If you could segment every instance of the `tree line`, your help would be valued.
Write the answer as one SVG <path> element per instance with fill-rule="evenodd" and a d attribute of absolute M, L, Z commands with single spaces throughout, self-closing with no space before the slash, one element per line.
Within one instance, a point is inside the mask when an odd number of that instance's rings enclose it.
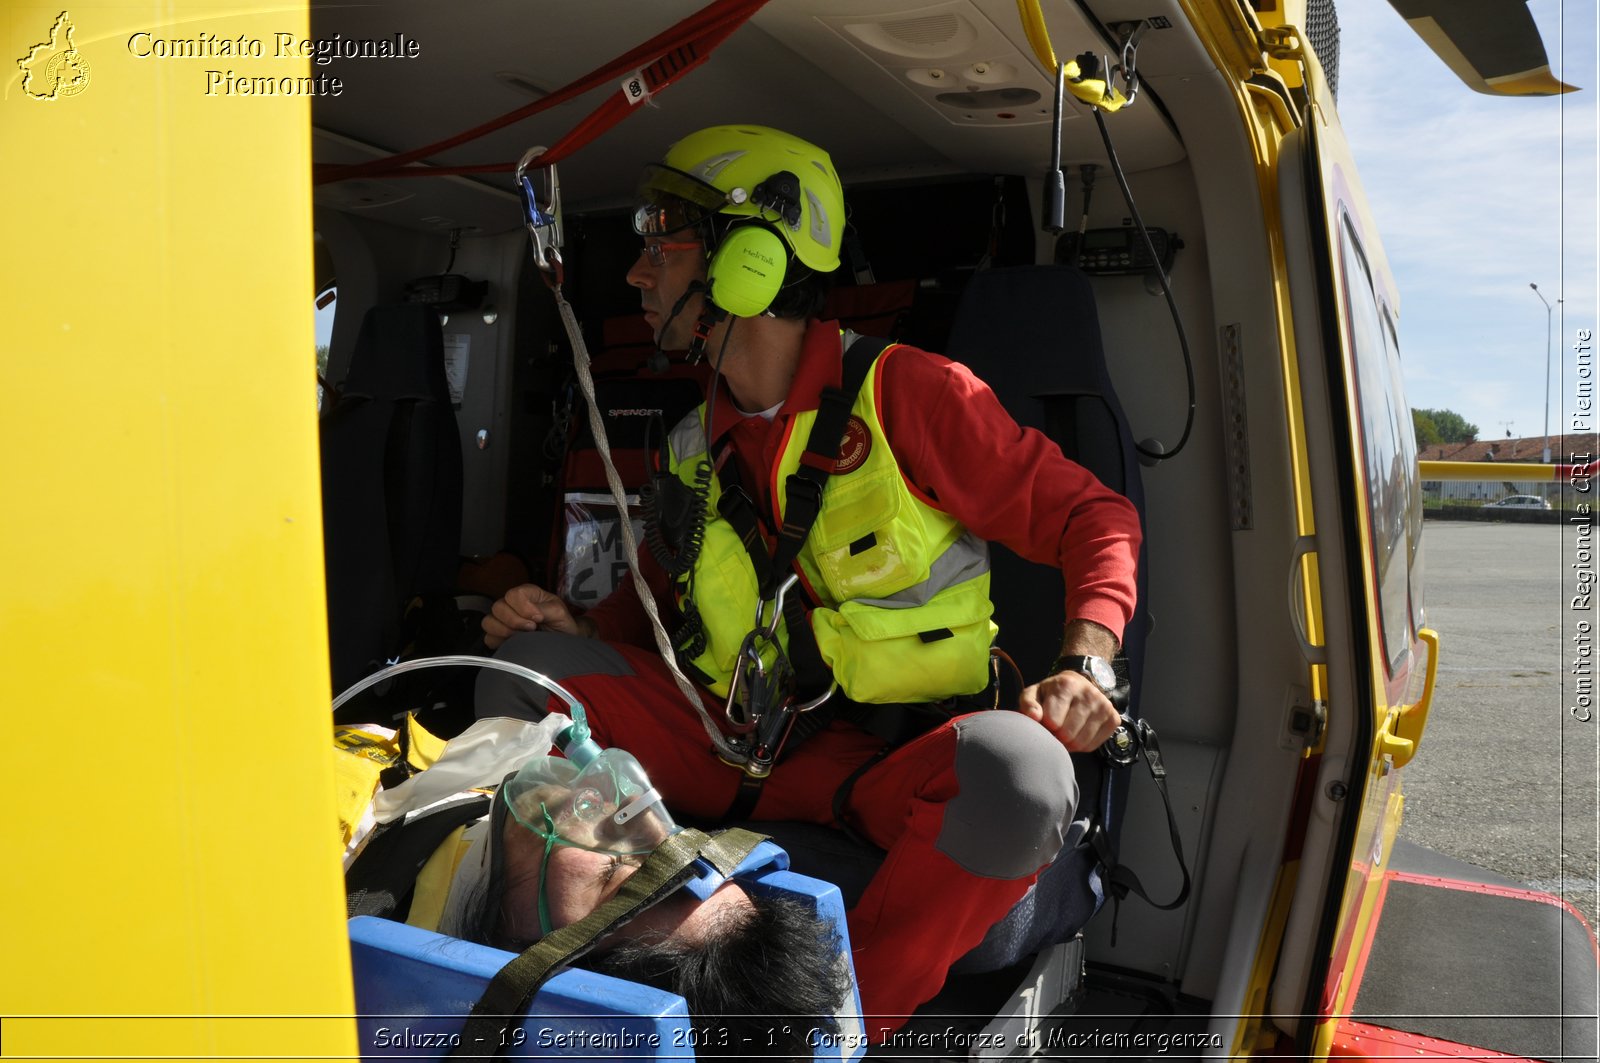
<path fill-rule="evenodd" d="M 1447 443 L 1474 443 L 1478 437 L 1478 426 L 1467 421 L 1459 413 L 1446 409 L 1413 409 L 1412 413 L 1416 442 L 1419 448 L 1434 444 Z"/>

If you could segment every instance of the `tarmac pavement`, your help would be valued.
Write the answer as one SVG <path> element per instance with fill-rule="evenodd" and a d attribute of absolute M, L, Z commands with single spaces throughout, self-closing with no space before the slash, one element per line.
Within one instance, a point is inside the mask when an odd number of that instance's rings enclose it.
<path fill-rule="evenodd" d="M 1432 712 L 1417 755 L 1402 774 L 1406 806 L 1399 837 L 1562 897 L 1597 928 L 1597 853 L 1600 849 L 1600 696 L 1597 692 L 1586 723 L 1580 681 L 1590 681 L 1600 654 L 1600 594 L 1591 609 L 1572 608 L 1583 572 L 1594 575 L 1593 538 L 1570 525 L 1475 523 L 1428 520 L 1424 532 L 1424 594 L 1427 623 L 1441 634 L 1440 665 Z"/>

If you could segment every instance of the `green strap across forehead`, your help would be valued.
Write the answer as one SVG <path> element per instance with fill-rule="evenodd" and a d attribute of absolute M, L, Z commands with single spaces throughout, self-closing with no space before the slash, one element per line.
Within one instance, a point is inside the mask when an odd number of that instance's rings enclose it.
<path fill-rule="evenodd" d="M 601 938 L 681 888 L 692 874 L 691 865 L 697 857 L 704 857 L 726 877 L 765 837 L 742 829 L 730 829 L 712 837 L 699 830 L 686 828 L 668 837 L 633 875 L 629 876 L 616 895 L 581 920 L 548 934 L 498 971 L 469 1016 L 452 1056 L 459 1057 L 500 1055 L 507 1044 L 506 1029 L 520 1021 L 540 985 L 558 969 L 583 956 Z"/>

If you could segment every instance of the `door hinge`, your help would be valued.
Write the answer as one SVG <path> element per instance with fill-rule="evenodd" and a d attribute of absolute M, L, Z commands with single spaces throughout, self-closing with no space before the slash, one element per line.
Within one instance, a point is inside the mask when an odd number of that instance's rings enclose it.
<path fill-rule="evenodd" d="M 1258 33 L 1258 42 L 1263 52 L 1272 59 L 1288 61 L 1303 61 L 1303 37 L 1299 28 L 1291 25 L 1262 28 Z"/>

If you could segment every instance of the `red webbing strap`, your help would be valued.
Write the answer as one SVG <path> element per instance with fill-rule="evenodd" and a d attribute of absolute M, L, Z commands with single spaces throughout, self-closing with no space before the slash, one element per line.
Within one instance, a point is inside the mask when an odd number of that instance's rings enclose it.
<path fill-rule="evenodd" d="M 650 40 L 544 98 L 433 144 L 362 163 L 313 168 L 315 185 L 347 179 L 408 176 L 439 176 L 513 171 L 515 162 L 448 167 L 407 168 L 410 164 L 481 137 L 577 97 L 642 68 L 649 93 L 657 93 L 705 61 L 716 47 L 749 19 L 768 0 L 716 0 Z M 548 165 L 588 143 L 622 119 L 635 107 L 620 88 L 539 159 L 535 165 Z"/>

